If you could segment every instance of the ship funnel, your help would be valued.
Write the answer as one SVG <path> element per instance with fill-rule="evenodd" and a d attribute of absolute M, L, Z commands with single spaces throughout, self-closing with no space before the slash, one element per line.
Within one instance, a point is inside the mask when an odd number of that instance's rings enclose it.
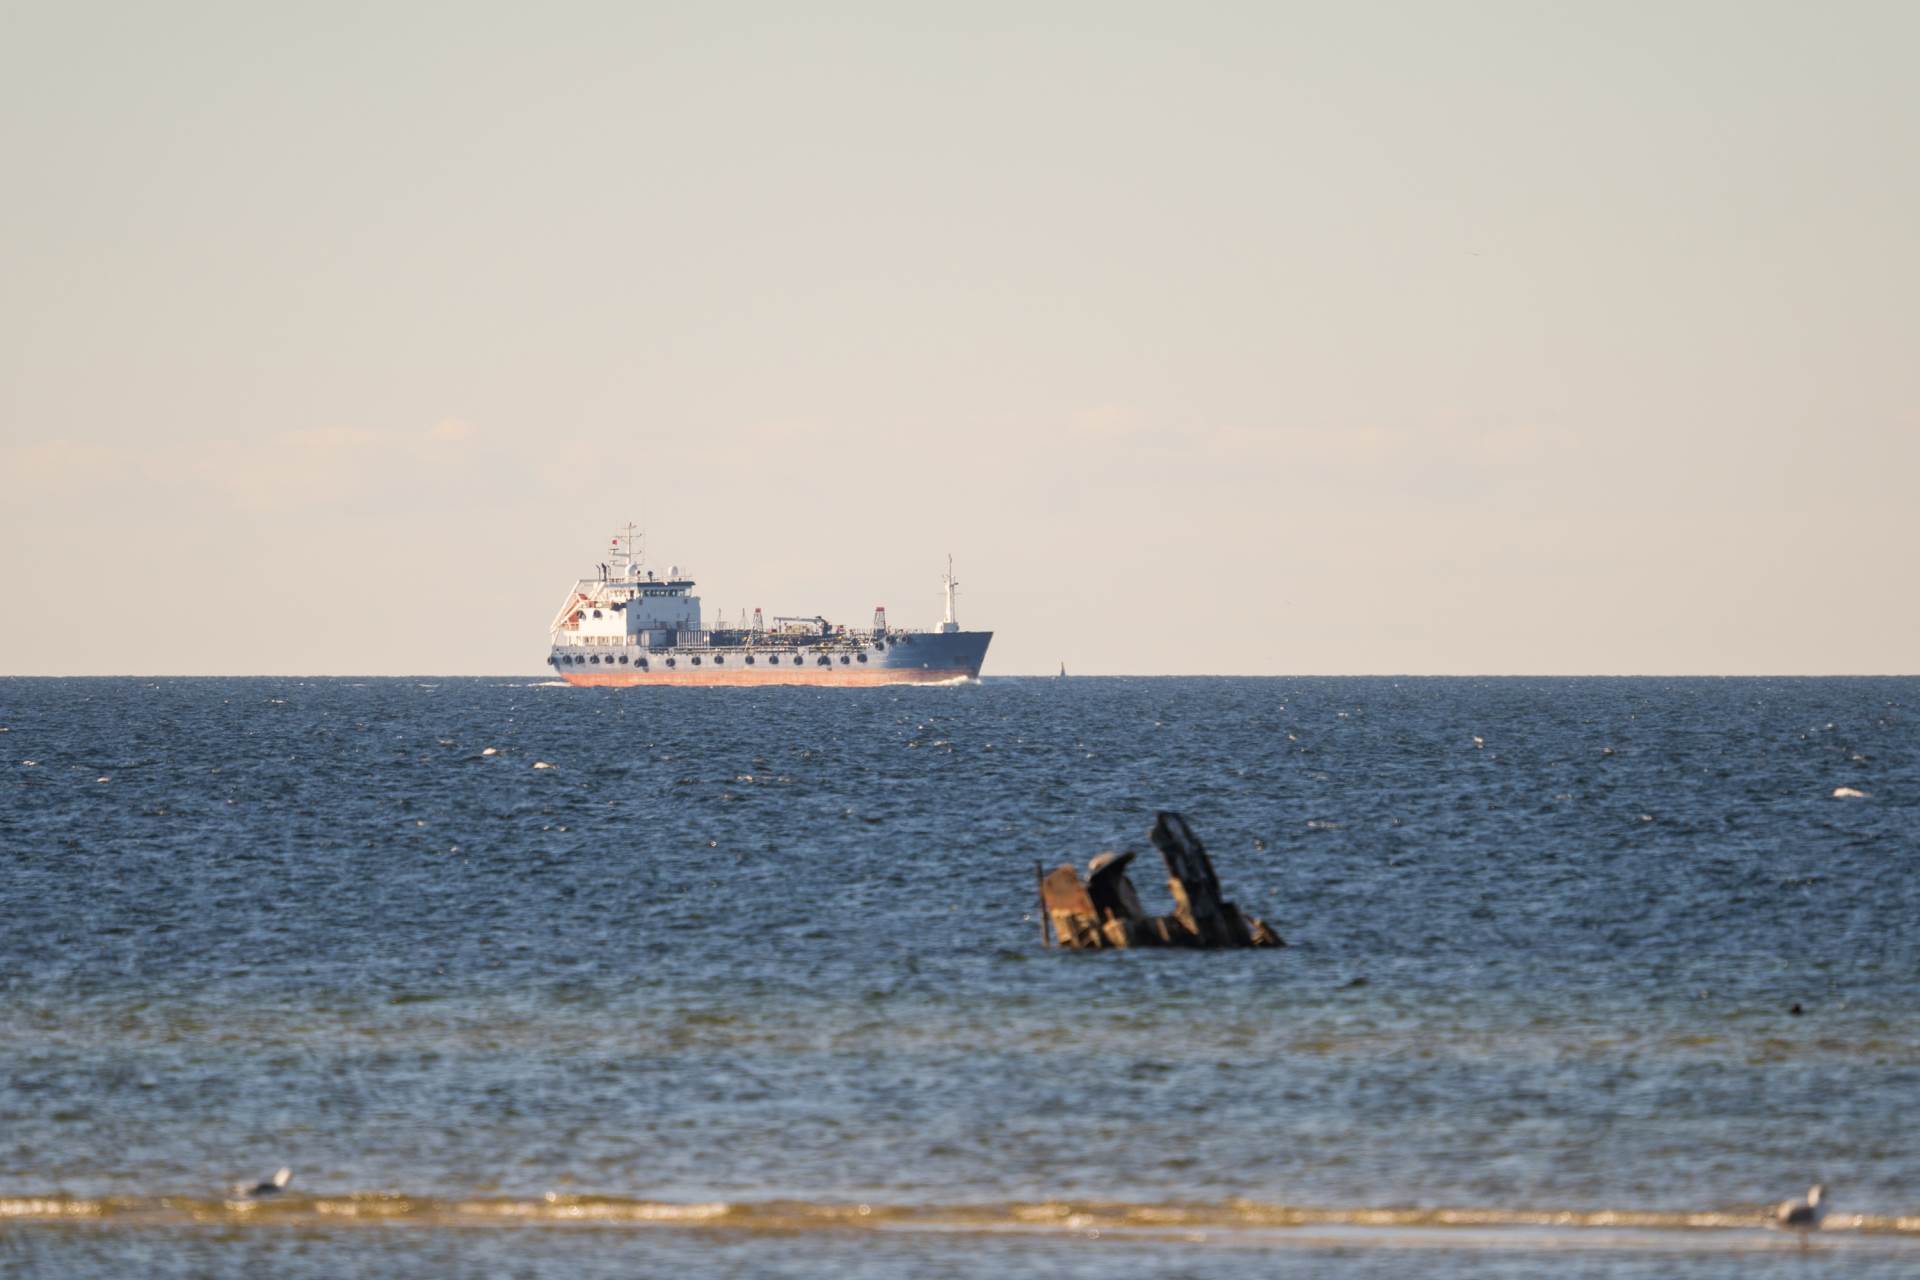
<path fill-rule="evenodd" d="M 756 606 L 753 610 L 751 628 L 753 634 L 758 635 L 762 633 L 764 628 L 761 608 Z"/>
<path fill-rule="evenodd" d="M 876 606 L 874 613 L 872 630 L 877 635 L 885 633 L 887 629 L 886 622 L 886 613 L 884 605 Z"/>

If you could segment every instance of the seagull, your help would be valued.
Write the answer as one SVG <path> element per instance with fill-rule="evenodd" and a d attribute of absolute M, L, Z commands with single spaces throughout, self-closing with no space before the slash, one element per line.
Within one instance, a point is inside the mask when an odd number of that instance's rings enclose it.
<path fill-rule="evenodd" d="M 1826 1215 L 1828 1207 L 1823 1184 L 1812 1185 L 1804 1198 L 1780 1202 L 1775 1211 L 1776 1221 L 1781 1227 L 1801 1231 L 1803 1243 L 1806 1233 L 1820 1227 Z"/>
<path fill-rule="evenodd" d="M 283 1166 L 270 1176 L 251 1184 L 245 1182 L 235 1183 L 231 1190 L 234 1197 L 242 1199 L 259 1199 L 273 1196 L 283 1192 L 293 1177 L 291 1169 Z"/>

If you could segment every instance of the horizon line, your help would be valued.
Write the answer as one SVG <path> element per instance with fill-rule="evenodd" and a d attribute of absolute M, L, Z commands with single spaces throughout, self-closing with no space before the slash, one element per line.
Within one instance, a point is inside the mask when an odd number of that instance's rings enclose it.
<path fill-rule="evenodd" d="M 1486 672 L 1106 672 L 1062 675 L 1048 672 L 1002 673 L 973 677 L 975 683 L 992 680 L 1191 679 L 1904 679 L 1920 678 L 1920 672 L 1719 672 L 1695 671 L 1599 672 Z M 309 673 L 269 672 L 181 673 L 98 672 L 94 673 L 0 673 L 0 680 L 85 680 L 89 679 L 188 680 L 227 679 L 333 680 L 511 680 L 576 687 L 548 673 Z M 800 683 L 787 684 L 771 683 L 751 685 L 659 685 L 676 688 L 788 688 L 829 687 Z M 873 688 L 892 688 L 898 686 L 882 684 Z"/>

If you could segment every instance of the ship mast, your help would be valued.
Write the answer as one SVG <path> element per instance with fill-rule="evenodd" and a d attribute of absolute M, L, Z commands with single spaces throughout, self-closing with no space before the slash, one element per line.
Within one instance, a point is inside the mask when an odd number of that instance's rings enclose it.
<path fill-rule="evenodd" d="M 630 521 L 624 527 L 624 533 L 616 535 L 613 540 L 612 565 L 617 578 L 630 578 L 636 576 L 640 558 L 635 551 L 635 533 L 637 526 Z"/>
<path fill-rule="evenodd" d="M 953 633 L 959 630 L 955 614 L 955 601 L 958 584 L 953 572 L 951 555 L 949 553 L 946 573 L 943 577 L 943 582 L 945 597 L 945 614 L 941 629 L 942 633 Z"/>

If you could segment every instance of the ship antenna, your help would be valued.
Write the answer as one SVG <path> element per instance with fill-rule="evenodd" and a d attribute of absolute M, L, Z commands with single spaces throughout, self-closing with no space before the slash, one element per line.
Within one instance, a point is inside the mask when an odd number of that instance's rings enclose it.
<path fill-rule="evenodd" d="M 635 551 L 635 524 L 628 522 L 624 528 L 624 535 L 616 538 L 616 563 L 622 570 L 622 576 L 629 578 L 636 576 L 640 558 Z"/>

